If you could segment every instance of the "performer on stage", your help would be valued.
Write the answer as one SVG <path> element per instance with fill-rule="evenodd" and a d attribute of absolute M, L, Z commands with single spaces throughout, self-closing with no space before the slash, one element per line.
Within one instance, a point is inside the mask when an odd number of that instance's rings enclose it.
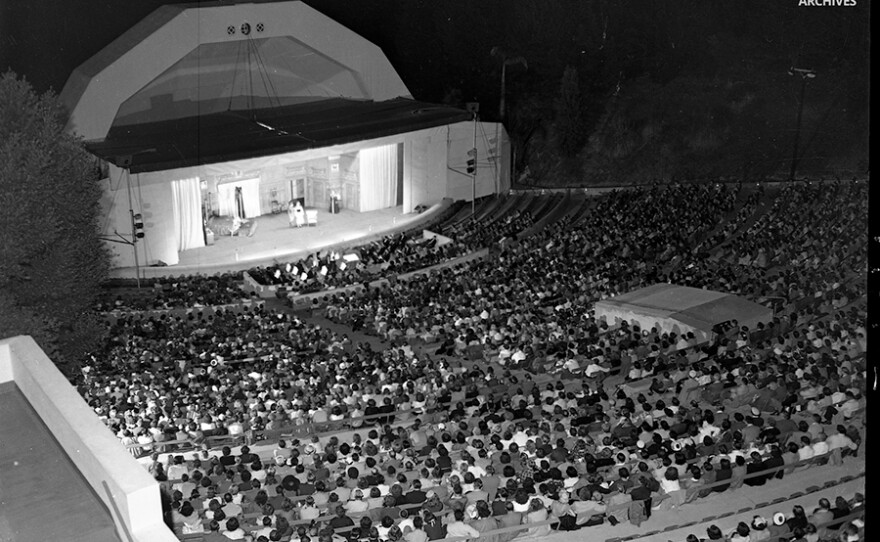
<path fill-rule="evenodd" d="M 245 212 L 244 205 L 242 187 L 236 187 L 234 193 L 235 215 L 242 219 L 247 219 Z"/>
<path fill-rule="evenodd" d="M 257 222 L 253 220 L 242 219 L 237 216 L 234 216 L 229 235 L 232 236 L 241 235 L 242 226 L 248 226 L 247 231 L 247 236 L 252 237 L 256 230 L 257 226 Z"/>
<path fill-rule="evenodd" d="M 305 225 L 305 214 L 304 209 L 299 201 L 300 200 L 291 200 L 288 211 L 289 220 L 291 227 L 301 227 Z"/>

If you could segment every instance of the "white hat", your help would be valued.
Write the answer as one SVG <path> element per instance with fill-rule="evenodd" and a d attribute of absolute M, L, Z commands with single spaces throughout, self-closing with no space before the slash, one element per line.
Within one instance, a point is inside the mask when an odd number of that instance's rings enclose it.
<path fill-rule="evenodd" d="M 781 512 L 777 512 L 773 517 L 773 521 L 775 525 L 780 526 L 784 524 L 786 520 L 785 515 L 785 514 Z"/>

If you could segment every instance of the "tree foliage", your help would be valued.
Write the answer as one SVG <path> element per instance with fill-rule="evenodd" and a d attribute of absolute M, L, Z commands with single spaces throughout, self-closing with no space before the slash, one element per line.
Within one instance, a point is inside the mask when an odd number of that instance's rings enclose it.
<path fill-rule="evenodd" d="M 556 129 L 559 147 L 565 156 L 573 156 L 579 152 L 585 141 L 586 129 L 584 123 L 583 106 L 577 69 L 569 65 L 565 70 L 561 81 L 559 94 L 556 101 Z"/>
<path fill-rule="evenodd" d="M 453 104 L 460 101 L 480 100 L 483 119 L 493 121 L 499 92 L 501 61 L 489 53 L 495 46 L 527 60 L 529 66 L 507 71 L 507 127 L 517 153 L 517 171 L 527 168 L 543 184 L 602 181 L 613 182 L 641 182 L 653 178 L 744 175 L 750 177 L 787 172 L 791 159 L 799 83 L 786 74 L 791 65 L 816 69 L 820 76 L 809 84 L 804 111 L 800 171 L 814 175 L 867 170 L 867 123 L 869 80 L 867 2 L 854 9 L 805 9 L 794 3 L 747 0 L 726 4 L 689 0 L 666 3 L 637 0 L 566 2 L 487 0 L 476 3 L 466 0 L 385 0 L 394 4 L 394 32 L 383 46 L 416 98 Z M 569 67 L 580 75 L 580 120 L 560 112 L 560 82 Z M 335 0 L 311 0 L 319 10 Z M 345 22 L 346 8 L 332 14 Z M 579 167 L 567 167 L 580 158 Z"/>
<path fill-rule="evenodd" d="M 109 257 L 98 236 L 100 190 L 93 159 L 85 150 L 81 141 L 65 131 L 63 110 L 54 94 L 37 95 L 28 83 L 8 71 L 0 81 L 0 237 L 0 337 L 31 334 L 53 359 L 63 363 L 78 359 L 98 335 L 97 320 L 93 311 L 100 282 L 106 278 L 109 267 Z"/>

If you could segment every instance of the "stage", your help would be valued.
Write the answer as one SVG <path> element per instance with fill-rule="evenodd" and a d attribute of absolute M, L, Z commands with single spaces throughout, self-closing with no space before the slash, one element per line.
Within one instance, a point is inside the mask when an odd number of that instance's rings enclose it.
<path fill-rule="evenodd" d="M 248 269 L 257 266 L 298 258 L 304 255 L 333 247 L 360 245 L 389 234 L 408 230 L 435 217 L 450 205 L 451 201 L 445 200 L 420 214 L 402 214 L 402 206 L 362 213 L 344 209 L 335 215 L 326 210 L 318 210 L 317 225 L 298 228 L 290 227 L 287 213 L 264 215 L 256 218 L 256 231 L 248 238 L 246 226 L 242 228 L 242 234 L 234 237 L 226 236 L 215 236 L 213 245 L 180 252 L 178 265 L 141 268 L 141 278 L 195 274 L 210 274 Z M 135 278 L 135 268 L 130 267 L 111 270 L 111 277 Z"/>

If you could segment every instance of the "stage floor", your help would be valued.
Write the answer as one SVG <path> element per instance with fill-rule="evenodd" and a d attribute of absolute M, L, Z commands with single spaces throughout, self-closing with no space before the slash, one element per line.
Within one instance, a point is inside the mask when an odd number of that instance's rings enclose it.
<path fill-rule="evenodd" d="M 257 227 L 253 236 L 216 236 L 213 245 L 185 251 L 179 253 L 179 263 L 173 266 L 141 268 L 141 277 L 155 277 L 188 274 L 211 274 L 228 271 L 245 270 L 253 267 L 296 258 L 330 247 L 361 244 L 388 234 L 405 230 L 429 220 L 448 206 L 451 202 L 445 202 L 434 206 L 420 214 L 403 214 L 401 206 L 363 213 L 342 209 L 337 215 L 319 209 L 317 226 L 297 228 L 289 227 L 287 213 L 264 215 L 255 219 Z M 135 277 L 135 268 L 122 268 L 111 271 L 113 277 Z"/>
<path fill-rule="evenodd" d="M 0 494 L 0 542 L 62 541 L 69 542 L 120 542 L 109 512 L 34 410 L 13 383 L 0 384 Z"/>

